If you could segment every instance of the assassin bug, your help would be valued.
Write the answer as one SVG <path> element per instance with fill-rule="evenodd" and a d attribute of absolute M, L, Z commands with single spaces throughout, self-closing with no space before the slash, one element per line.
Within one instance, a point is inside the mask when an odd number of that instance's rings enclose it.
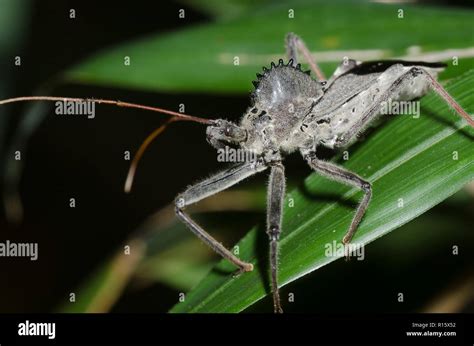
<path fill-rule="evenodd" d="M 451 107 L 474 128 L 474 121 L 436 80 L 436 73 L 447 65 L 441 63 L 419 62 L 396 60 L 360 62 L 346 58 L 327 81 L 302 40 L 291 32 L 286 38 L 287 65 L 280 59 L 278 64 L 271 63 L 270 69 L 265 68 L 254 83 L 255 89 L 251 96 L 251 105 L 243 115 L 239 124 L 223 119 L 211 120 L 187 115 L 158 108 L 111 100 L 56 97 L 23 97 L 4 100 L 0 104 L 35 100 L 80 102 L 89 101 L 154 111 L 167 114 L 172 116 L 166 123 L 150 134 L 139 149 L 132 162 L 125 186 L 126 192 L 130 191 L 137 164 L 146 148 L 172 121 L 192 121 L 208 125 L 206 131 L 207 141 L 218 150 L 227 147 L 242 149 L 256 154 L 255 159 L 233 166 L 189 187 L 175 199 L 175 212 L 179 219 L 194 233 L 215 251 L 238 267 L 237 274 L 253 270 L 253 265 L 238 258 L 197 224 L 184 210 L 188 206 L 228 188 L 250 176 L 268 169 L 270 170 L 267 205 L 267 232 L 270 243 L 270 264 L 274 311 L 282 312 L 278 287 L 278 242 L 281 231 L 283 201 L 285 193 L 285 174 L 282 162 L 286 155 L 299 151 L 303 157 L 314 171 L 330 179 L 361 189 L 364 193 L 347 232 L 341 241 L 346 245 L 350 243 L 369 204 L 372 193 L 371 183 L 356 174 L 334 164 L 318 159 L 317 149 L 320 145 L 333 149 L 346 147 L 356 140 L 359 133 L 366 129 L 381 112 L 381 104 L 389 100 L 413 100 L 426 94 L 430 88 L 443 98 Z M 305 58 L 312 69 L 304 72 L 297 61 L 298 50 Z M 311 78 L 310 71 L 317 77 Z"/>

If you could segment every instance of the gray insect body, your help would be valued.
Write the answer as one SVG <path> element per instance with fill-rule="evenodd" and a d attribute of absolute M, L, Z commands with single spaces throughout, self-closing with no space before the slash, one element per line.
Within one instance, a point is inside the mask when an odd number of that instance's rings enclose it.
<path fill-rule="evenodd" d="M 342 240 L 344 244 L 350 243 L 371 199 L 372 188 L 370 183 L 356 174 L 332 163 L 317 158 L 317 147 L 321 145 L 331 148 L 345 147 L 357 139 L 357 135 L 373 122 L 381 112 L 381 104 L 390 100 L 410 100 L 423 96 L 430 87 L 474 127 L 474 121 L 435 79 L 436 73 L 446 65 L 441 63 L 409 62 L 400 60 L 367 62 L 363 63 L 347 59 L 337 69 L 331 78 L 327 81 L 315 62 L 307 60 L 319 80 L 314 79 L 297 64 L 296 54 L 297 49 L 309 58 L 310 53 L 300 38 L 290 33 L 287 37 L 287 53 L 290 61 L 286 66 L 281 58 L 278 65 L 272 64 L 270 69 L 264 68 L 263 75 L 257 74 L 258 79 L 254 84 L 256 88 L 252 95 L 252 104 L 245 113 L 238 125 L 224 119 L 217 119 L 206 129 L 207 141 L 217 149 L 227 146 L 240 148 L 257 154 L 257 160 L 232 167 L 190 187 L 176 198 L 176 214 L 194 233 L 218 253 L 239 267 L 239 273 L 253 270 L 253 264 L 242 261 L 205 231 L 184 211 L 185 207 L 230 187 L 252 175 L 270 169 L 267 206 L 267 232 L 270 243 L 270 263 L 274 308 L 275 312 L 282 312 L 277 282 L 278 256 L 278 241 L 280 236 L 284 195 L 285 191 L 284 156 L 299 150 L 303 157 L 315 172 L 328 178 L 362 190 L 363 194 L 348 230 Z"/>
<path fill-rule="evenodd" d="M 308 141 L 309 137 L 299 130 L 303 121 L 318 99 L 322 98 L 323 92 L 322 85 L 313 79 L 306 73 L 302 72 L 299 66 L 284 65 L 281 59 L 278 66 L 272 65 L 270 70 L 265 69 L 263 75 L 259 75 L 259 81 L 254 83 L 256 88 L 252 95 L 253 105 L 243 117 L 240 126 L 248 132 L 248 140 L 241 145 L 245 149 L 252 150 L 258 153 L 275 150 L 285 153 L 290 153 L 298 149 L 304 141 Z"/>
<path fill-rule="evenodd" d="M 446 65 L 442 63 L 412 62 L 399 60 L 366 62 L 345 59 L 330 79 L 326 79 L 303 42 L 298 36 L 290 33 L 286 37 L 288 64 L 284 65 L 281 58 L 277 67 L 273 62 L 270 69 L 264 68 L 263 76 L 258 73 L 251 104 L 238 125 L 223 119 L 205 119 L 155 107 L 106 99 L 94 99 L 93 102 L 158 112 L 173 116 L 170 120 L 150 134 L 139 149 L 130 167 L 124 191 L 130 191 L 136 166 L 148 144 L 173 121 L 191 121 L 208 125 L 206 132 L 208 142 L 217 149 L 232 147 L 252 152 L 250 161 L 233 166 L 189 187 L 175 199 L 175 213 L 190 230 L 215 251 L 238 267 L 240 273 L 253 270 L 253 264 L 240 259 L 209 234 L 184 211 L 186 207 L 228 188 L 253 175 L 270 169 L 267 199 L 267 219 L 266 232 L 269 238 L 271 280 L 275 312 L 282 312 L 278 287 L 278 243 L 281 231 L 283 204 L 286 186 L 283 160 L 286 155 L 299 151 L 312 170 L 322 176 L 362 190 L 363 194 L 348 229 L 342 241 L 346 245 L 350 243 L 373 195 L 370 182 L 338 165 L 317 158 L 317 148 L 321 145 L 331 148 L 341 148 L 351 144 L 364 129 L 372 123 L 381 112 L 381 105 L 390 101 L 410 100 L 423 96 L 430 88 L 440 96 L 463 118 L 474 128 L 474 119 L 456 102 L 436 79 L 437 72 Z M 49 96 L 31 96 L 0 100 L 0 105 L 25 101 L 52 101 L 91 102 L 87 99 Z M 303 72 L 297 61 L 297 51 L 303 54 L 317 79 L 313 79 L 308 72 Z"/>
<path fill-rule="evenodd" d="M 298 66 L 279 64 L 264 72 L 256 83 L 256 89 L 252 95 L 254 105 L 243 115 L 240 126 L 248 132 L 247 140 L 241 143 L 242 148 L 261 154 L 269 150 L 278 150 L 286 154 L 305 148 L 310 149 L 320 145 L 332 148 L 346 146 L 356 139 L 355 126 L 360 133 L 365 128 L 357 125 L 366 111 L 372 107 L 379 107 L 384 95 L 397 80 L 404 75 L 413 67 L 423 67 L 416 65 L 405 66 L 396 62 L 384 71 L 361 74 L 360 64 L 352 59 L 342 63 L 327 83 L 321 83 L 313 79 Z M 392 93 L 390 97 L 393 101 L 411 100 L 425 95 L 429 91 L 430 83 L 422 76 L 418 75 L 403 81 L 398 90 Z M 440 68 L 423 66 L 434 78 Z M 374 114 L 371 119 L 374 120 L 378 114 Z"/>

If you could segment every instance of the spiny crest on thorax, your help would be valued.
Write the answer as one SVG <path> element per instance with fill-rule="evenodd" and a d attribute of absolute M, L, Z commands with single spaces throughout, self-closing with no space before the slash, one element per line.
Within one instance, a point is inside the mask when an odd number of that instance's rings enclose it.
<path fill-rule="evenodd" d="M 269 113 L 275 116 L 284 115 L 290 113 L 294 113 L 293 115 L 307 109 L 318 99 L 322 96 L 323 92 L 322 86 L 310 76 L 309 71 L 302 71 L 300 63 L 293 67 L 293 60 L 290 60 L 286 65 L 281 58 L 276 66 L 272 61 L 270 69 L 263 67 L 263 74 L 257 74 L 257 80 L 253 82 L 255 89 L 251 94 L 253 106 L 261 110 L 265 110 Z"/>

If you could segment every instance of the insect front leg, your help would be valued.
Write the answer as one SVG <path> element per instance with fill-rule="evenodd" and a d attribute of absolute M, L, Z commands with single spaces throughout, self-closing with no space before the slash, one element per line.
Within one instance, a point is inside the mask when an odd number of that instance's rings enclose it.
<path fill-rule="evenodd" d="M 270 263 L 274 309 L 274 313 L 283 313 L 281 306 L 278 285 L 278 241 L 280 236 L 281 230 L 283 203 L 286 188 L 284 166 L 280 163 L 272 163 L 269 183 L 267 201 L 267 232 L 270 242 Z"/>
<path fill-rule="evenodd" d="M 208 233 L 199 226 L 188 214 L 183 211 L 185 207 L 190 205 L 226 189 L 250 176 L 262 171 L 268 167 L 261 161 L 255 161 L 242 164 L 220 172 L 211 177 L 188 188 L 175 199 L 175 211 L 177 215 L 189 229 L 221 256 L 227 259 L 239 268 L 239 273 L 253 270 L 253 265 L 241 260 Z"/>
<path fill-rule="evenodd" d="M 310 166 L 312 168 L 318 173 L 332 180 L 338 181 L 350 186 L 356 187 L 360 189 L 364 192 L 364 195 L 358 206 L 355 214 L 350 225 L 349 229 L 343 238 L 342 242 L 346 245 L 351 242 L 359 224 L 366 211 L 372 195 L 372 187 L 370 183 L 354 173 L 336 165 L 325 161 L 320 160 L 316 157 L 316 153 L 313 151 L 308 152 L 302 152 L 303 156 Z"/>
<path fill-rule="evenodd" d="M 326 79 L 325 75 L 319 67 L 315 60 L 313 59 L 309 50 L 306 46 L 304 42 L 300 37 L 293 33 L 289 33 L 286 37 L 286 50 L 288 58 L 293 60 L 293 66 L 297 66 L 297 52 L 298 50 L 302 53 L 309 65 L 311 69 L 316 76 L 319 81 L 325 81 Z"/>

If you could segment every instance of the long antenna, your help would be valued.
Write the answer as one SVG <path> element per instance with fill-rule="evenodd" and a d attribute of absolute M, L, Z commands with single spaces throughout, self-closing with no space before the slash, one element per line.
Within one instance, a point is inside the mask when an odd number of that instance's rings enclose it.
<path fill-rule="evenodd" d="M 140 109 L 145 110 L 171 115 L 176 118 L 174 121 L 192 121 L 204 124 L 212 124 L 213 120 L 198 117 L 172 111 L 156 107 L 147 106 L 139 104 L 132 103 L 115 100 L 106 99 L 84 98 L 58 97 L 44 96 L 28 96 L 24 97 L 21 97 L 5 99 L 0 101 L 0 105 L 18 102 L 33 101 L 52 101 L 75 102 L 92 102 L 100 104 L 108 104 L 117 106 L 122 107 Z"/>
<path fill-rule="evenodd" d="M 92 102 L 100 104 L 107 104 L 121 107 L 145 110 L 165 114 L 173 116 L 166 121 L 163 125 L 153 131 L 144 141 L 139 148 L 130 165 L 124 188 L 125 193 L 129 193 L 131 189 L 138 164 L 145 151 L 154 139 L 165 130 L 167 126 L 173 122 L 180 121 L 190 121 L 210 125 L 214 123 L 214 119 L 208 119 L 189 115 L 155 107 L 109 99 L 81 98 L 43 96 L 27 96 L 23 97 L 19 97 L 0 100 L 0 105 L 19 102 L 34 101 L 51 101 L 74 102 Z"/>
<path fill-rule="evenodd" d="M 132 161 L 130 165 L 125 184 L 124 189 L 125 193 L 129 193 L 131 190 L 138 163 L 146 150 L 151 143 L 158 135 L 162 133 L 171 122 L 176 121 L 175 117 L 169 119 L 166 123 L 156 129 L 149 135 L 148 135 L 139 148 Z"/>

